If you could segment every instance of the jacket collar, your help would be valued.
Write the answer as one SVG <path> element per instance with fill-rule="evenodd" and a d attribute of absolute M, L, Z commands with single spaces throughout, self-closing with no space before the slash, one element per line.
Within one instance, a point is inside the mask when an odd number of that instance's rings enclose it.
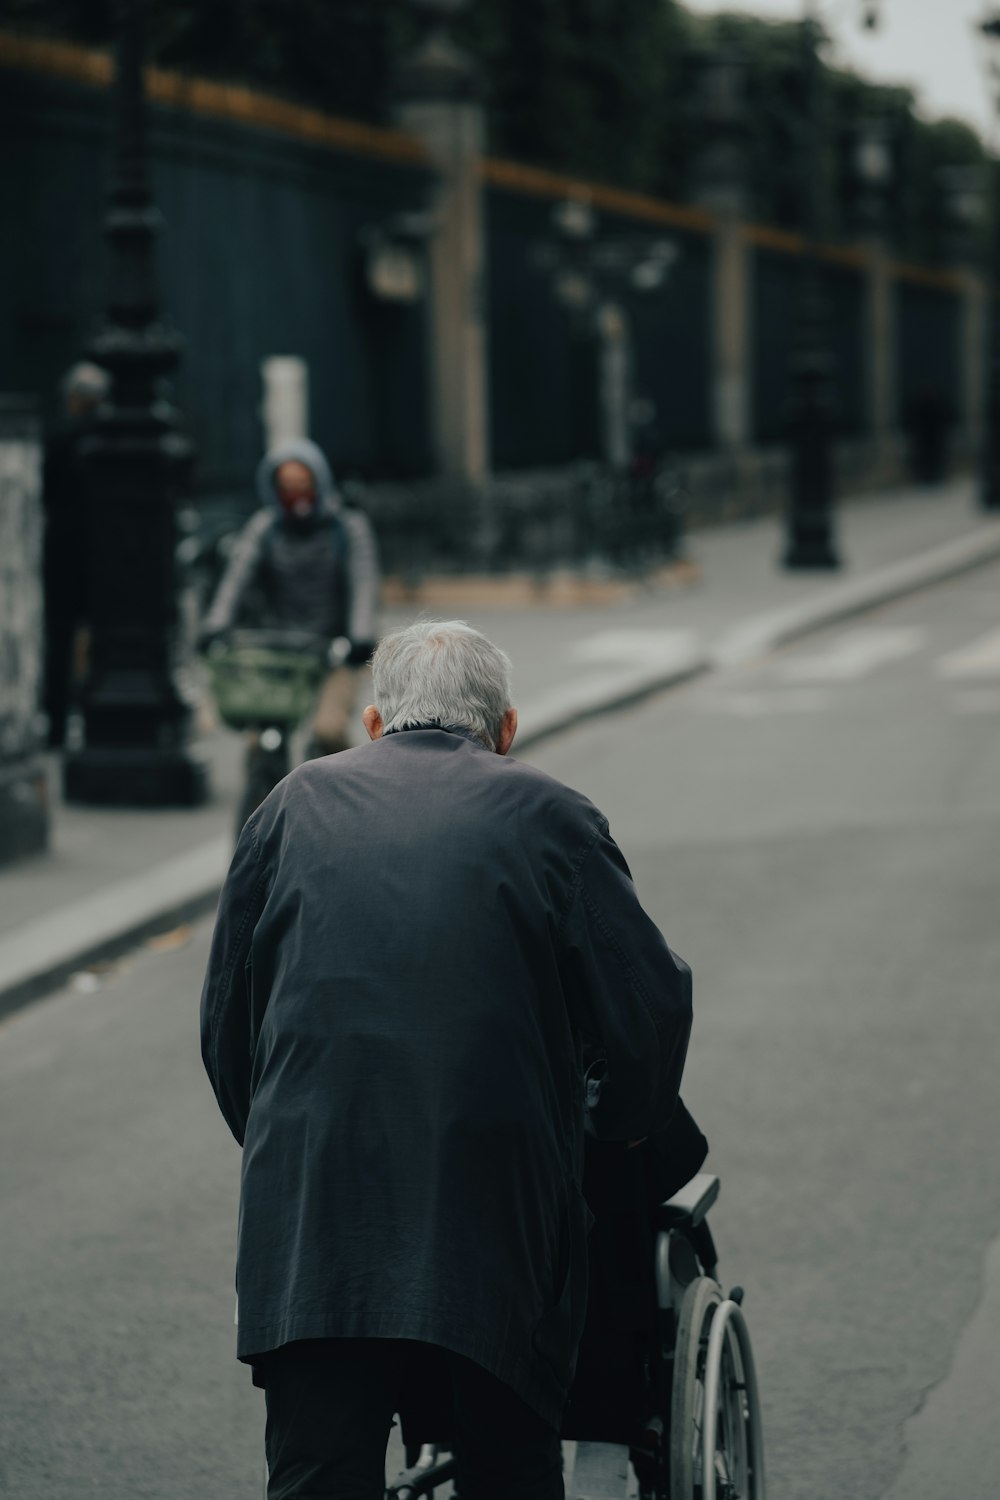
<path fill-rule="evenodd" d="M 435 721 L 413 724 L 385 730 L 383 737 L 414 731 L 421 731 L 434 730 L 463 738 L 478 748 L 488 751 L 490 747 L 483 742 L 475 733 L 463 726 L 451 725 L 445 725 Z"/>

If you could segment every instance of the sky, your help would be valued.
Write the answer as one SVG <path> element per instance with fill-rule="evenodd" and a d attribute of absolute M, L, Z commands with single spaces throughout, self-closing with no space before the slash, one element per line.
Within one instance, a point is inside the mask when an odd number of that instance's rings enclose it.
<path fill-rule="evenodd" d="M 914 89 L 920 114 L 932 118 L 950 115 L 966 121 L 993 145 L 996 141 L 995 106 L 991 105 L 983 63 L 984 46 L 976 31 L 976 24 L 987 13 L 1000 14 L 1000 4 L 982 0 L 879 0 L 880 24 L 874 33 L 861 28 L 862 0 L 682 0 L 687 9 L 700 12 L 744 12 L 777 19 L 801 19 L 809 6 L 835 41 L 829 60 L 879 82 L 905 85 Z M 992 97 L 996 100 L 999 88 L 994 87 Z M 1000 54 L 1000 42 L 993 45 Z"/>

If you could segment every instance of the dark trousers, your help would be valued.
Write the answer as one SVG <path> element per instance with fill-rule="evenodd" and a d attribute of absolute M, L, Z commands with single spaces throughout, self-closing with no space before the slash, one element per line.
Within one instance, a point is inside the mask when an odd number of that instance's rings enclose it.
<path fill-rule="evenodd" d="M 264 1387 L 267 1407 L 266 1449 L 270 1476 L 267 1500 L 384 1500 L 386 1446 L 393 1418 L 408 1386 L 420 1385 L 422 1361 L 439 1372 L 443 1358 L 451 1386 L 453 1445 L 458 1464 L 457 1488 L 462 1500 L 564 1500 L 560 1435 L 509 1389 L 470 1360 L 415 1342 L 383 1339 L 332 1339 L 293 1342 L 265 1356 L 257 1367 L 257 1377 Z"/>

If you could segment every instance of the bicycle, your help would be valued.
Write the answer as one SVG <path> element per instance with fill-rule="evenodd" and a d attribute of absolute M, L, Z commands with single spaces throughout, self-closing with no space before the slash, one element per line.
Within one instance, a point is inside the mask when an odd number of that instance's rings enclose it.
<path fill-rule="evenodd" d="M 333 643 L 309 633 L 283 630 L 235 629 L 210 644 L 204 656 L 218 713 L 225 725 L 248 733 L 244 790 L 237 812 L 237 833 L 268 794 L 290 771 L 290 738 L 313 710 L 326 675 L 345 660 L 350 644 L 339 638 Z"/>
<path fill-rule="evenodd" d="M 766 1500 L 761 1407 L 755 1364 L 739 1286 L 726 1295 L 716 1277 L 717 1257 L 706 1215 L 719 1194 L 719 1178 L 702 1172 L 655 1210 L 656 1327 L 651 1331 L 650 1388 L 653 1409 L 639 1444 L 629 1449 L 578 1441 L 572 1494 L 575 1500 L 588 1500 L 589 1469 L 595 1497 L 612 1495 L 607 1476 L 612 1467 L 620 1477 L 622 1498 L 629 1459 L 638 1477 L 640 1500 Z M 455 1478 L 456 1461 L 433 1445 L 427 1444 L 407 1450 L 408 1467 L 386 1487 L 386 1500 L 416 1500 Z"/>

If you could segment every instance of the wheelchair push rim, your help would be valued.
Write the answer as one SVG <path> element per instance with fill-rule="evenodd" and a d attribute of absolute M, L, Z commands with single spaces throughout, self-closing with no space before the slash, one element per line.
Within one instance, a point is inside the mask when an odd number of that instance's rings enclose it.
<path fill-rule="evenodd" d="M 765 1500 L 762 1427 L 756 1371 L 746 1322 L 736 1301 L 725 1299 L 715 1279 L 701 1276 L 688 1287 L 680 1310 L 671 1403 L 670 1500 Z"/>

